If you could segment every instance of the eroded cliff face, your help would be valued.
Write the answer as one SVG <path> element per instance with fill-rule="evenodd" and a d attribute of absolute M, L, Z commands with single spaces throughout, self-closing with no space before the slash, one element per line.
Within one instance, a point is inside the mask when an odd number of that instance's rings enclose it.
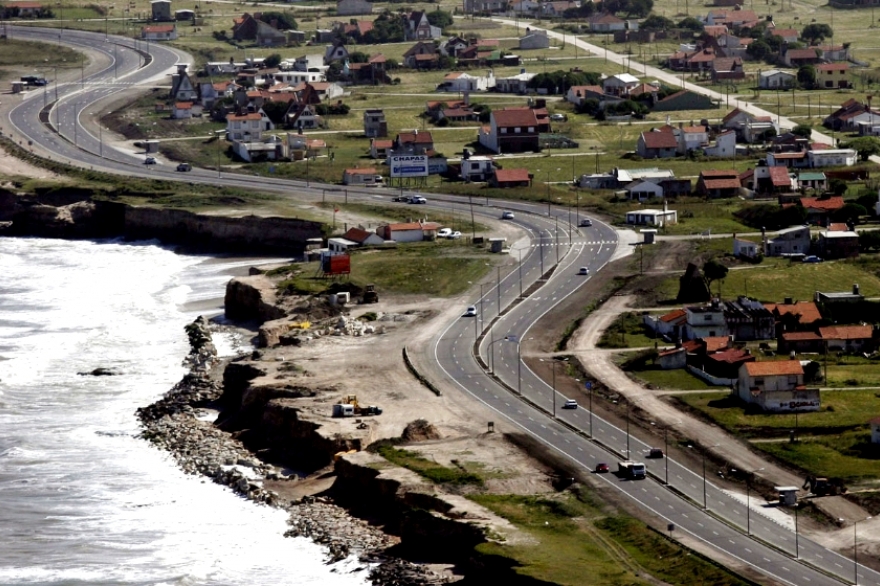
<path fill-rule="evenodd" d="M 0 195 L 0 221 L 11 222 L 2 232 L 7 235 L 67 238 L 95 238 L 118 237 L 129 239 L 157 239 L 167 244 L 182 246 L 194 251 L 233 253 L 257 253 L 297 255 L 303 251 L 307 239 L 322 236 L 322 224 L 306 220 L 274 217 L 243 216 L 233 217 L 198 214 L 187 211 L 136 206 L 92 198 L 95 194 L 86 190 L 67 189 L 37 194 L 23 195 L 5 191 Z"/>
<path fill-rule="evenodd" d="M 230 319 L 241 321 L 257 321 L 261 323 L 282 318 L 286 315 L 285 311 L 276 304 L 277 298 L 275 284 L 267 277 L 263 275 L 252 275 L 254 276 L 234 278 L 227 283 L 224 300 L 225 314 Z"/>

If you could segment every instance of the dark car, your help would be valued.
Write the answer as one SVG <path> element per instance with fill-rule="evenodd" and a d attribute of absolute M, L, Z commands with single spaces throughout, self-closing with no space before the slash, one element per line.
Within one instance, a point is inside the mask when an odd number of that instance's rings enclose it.
<path fill-rule="evenodd" d="M 823 259 L 819 257 L 814 255 L 810 255 L 805 257 L 802 262 L 807 263 L 821 263 Z"/>
<path fill-rule="evenodd" d="M 607 473 L 609 472 L 609 468 L 608 464 L 604 463 L 600 463 L 596 465 L 595 470 L 596 473 Z"/>
<path fill-rule="evenodd" d="M 664 457 L 664 453 L 662 449 L 656 448 L 652 448 L 649 452 L 648 457 L 650 458 L 659 459 Z"/>

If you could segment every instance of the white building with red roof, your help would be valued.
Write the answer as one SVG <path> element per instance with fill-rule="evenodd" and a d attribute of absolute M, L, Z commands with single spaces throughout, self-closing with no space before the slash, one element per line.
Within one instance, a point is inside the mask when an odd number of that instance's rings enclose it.
<path fill-rule="evenodd" d="M 637 154 L 644 158 L 669 158 L 674 157 L 678 154 L 679 143 L 671 127 L 667 126 L 658 129 L 654 129 L 641 133 L 637 141 L 636 150 Z"/>
<path fill-rule="evenodd" d="M 805 388 L 804 383 L 804 371 L 799 361 L 795 360 L 748 362 L 741 365 L 735 394 L 744 402 L 757 405 L 767 412 L 803 412 L 818 411 L 820 407 L 820 396 L 818 388 Z"/>
<path fill-rule="evenodd" d="M 478 141 L 484 147 L 496 153 L 506 153 L 535 151 L 540 151 L 539 134 L 539 122 L 534 110 L 527 108 L 514 108 L 510 109 L 492 111 L 490 117 L 490 124 L 481 128 L 478 134 Z"/>
<path fill-rule="evenodd" d="M 150 41 L 161 41 L 176 40 L 178 37 L 175 24 L 165 24 L 161 25 L 151 25 L 143 26 L 141 30 L 141 38 Z"/>

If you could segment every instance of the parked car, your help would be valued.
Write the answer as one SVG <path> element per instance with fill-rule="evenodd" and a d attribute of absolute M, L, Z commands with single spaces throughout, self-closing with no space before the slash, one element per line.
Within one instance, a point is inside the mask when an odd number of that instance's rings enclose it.
<path fill-rule="evenodd" d="M 568 117 L 564 114 L 560 113 L 555 113 L 550 116 L 551 121 L 566 121 Z"/>
<path fill-rule="evenodd" d="M 475 306 L 468 306 L 462 317 L 474 317 L 477 315 L 477 311 Z"/>
<path fill-rule="evenodd" d="M 804 257 L 803 262 L 806 263 L 821 263 L 823 259 L 817 256 L 813 255 L 809 255 L 809 256 Z"/>
<path fill-rule="evenodd" d="M 144 161 L 144 164 L 150 165 L 152 164 L 156 164 L 156 160 L 155 158 L 151 156 L 147 156 Z"/>
<path fill-rule="evenodd" d="M 449 238 L 453 231 L 449 228 L 441 228 L 437 233 L 437 237 L 440 238 Z"/>
<path fill-rule="evenodd" d="M 658 448 L 651 448 L 648 455 L 649 458 L 657 459 L 661 459 L 664 457 L 664 453 L 662 449 Z"/>
<path fill-rule="evenodd" d="M 577 409 L 578 405 L 576 401 L 571 399 L 567 399 L 561 408 L 565 409 Z"/>
<path fill-rule="evenodd" d="M 179 165 L 178 163 L 176 170 L 179 172 L 187 172 L 192 170 L 192 166 L 188 163 L 180 163 Z"/>
<path fill-rule="evenodd" d="M 511 211 L 504 211 L 502 214 L 501 219 L 514 219 L 514 213 Z"/>
<path fill-rule="evenodd" d="M 579 225 L 581 227 L 591 227 L 592 225 L 592 220 L 588 218 L 584 218 L 580 220 Z"/>
<path fill-rule="evenodd" d="M 454 231 L 447 237 L 450 239 L 457 239 L 461 238 L 462 235 L 460 231 Z"/>
<path fill-rule="evenodd" d="M 598 463 L 595 468 L 595 472 L 598 473 L 607 473 L 609 472 L 609 468 L 608 464 L 604 463 Z"/>
<path fill-rule="evenodd" d="M 414 204 L 426 204 L 427 200 L 423 197 L 421 196 L 415 195 L 410 197 L 409 202 L 409 203 Z"/>
<path fill-rule="evenodd" d="M 395 196 L 392 198 L 392 202 L 409 202 L 409 196 Z"/>
<path fill-rule="evenodd" d="M 578 275 L 589 275 L 590 273 L 589 268 L 587 267 L 580 267 L 579 272 L 578 270 Z"/>

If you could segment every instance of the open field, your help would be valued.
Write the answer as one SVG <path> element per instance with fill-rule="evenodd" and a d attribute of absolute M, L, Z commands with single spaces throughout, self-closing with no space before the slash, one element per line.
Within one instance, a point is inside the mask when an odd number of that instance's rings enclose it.
<path fill-rule="evenodd" d="M 47 57 L 52 54 L 53 63 L 60 69 L 65 68 L 79 68 L 85 55 L 66 47 L 54 46 L 50 49 L 43 44 L 11 38 L 0 41 L 0 80 L 16 81 L 23 75 L 42 75 L 51 80 L 54 76 L 54 68 L 46 69 Z"/>
<path fill-rule="evenodd" d="M 819 412 L 795 414 L 757 414 L 747 412 L 742 403 L 732 399 L 727 392 L 679 395 L 676 399 L 699 411 L 732 433 L 757 440 L 775 438 L 780 441 L 757 441 L 753 443 L 755 447 L 818 476 L 838 477 L 851 480 L 874 478 L 880 475 L 880 449 L 870 442 L 870 430 L 867 423 L 871 416 L 880 410 L 880 393 L 876 390 L 843 390 L 839 391 L 821 391 L 822 408 Z M 793 431 L 799 441 L 792 443 L 787 440 Z"/>
<path fill-rule="evenodd" d="M 587 491 L 579 491 L 580 499 L 567 493 L 554 498 L 501 495 L 471 495 L 472 499 L 502 516 L 534 537 L 539 545 L 507 545 L 488 543 L 477 546 L 480 553 L 508 558 L 513 562 L 518 573 L 548 583 L 577 586 L 583 585 L 587 575 L 591 585 L 637 585 L 654 583 L 642 575 L 647 574 L 670 584 L 712 584 L 716 586 L 743 585 L 747 583 L 736 576 L 703 560 L 651 530 L 635 519 L 604 512 Z"/>

